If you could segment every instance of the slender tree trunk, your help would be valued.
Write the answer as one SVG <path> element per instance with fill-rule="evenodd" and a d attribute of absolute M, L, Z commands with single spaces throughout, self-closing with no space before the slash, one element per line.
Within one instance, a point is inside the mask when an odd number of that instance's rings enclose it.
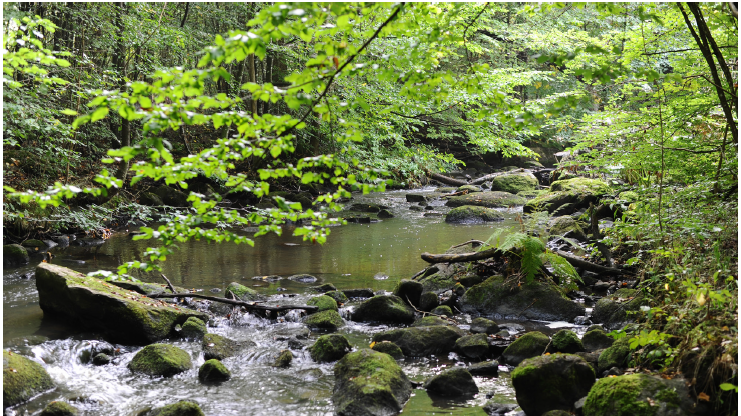
<path fill-rule="evenodd" d="M 248 56 L 249 82 L 256 83 L 255 57 L 256 55 L 252 54 Z M 254 96 L 252 96 L 251 107 L 251 111 L 255 114 L 257 114 L 257 100 L 254 99 Z"/>
<path fill-rule="evenodd" d="M 116 17 L 116 25 L 118 30 L 118 34 L 116 44 L 116 63 L 119 79 L 119 88 L 121 92 L 126 92 L 126 46 L 124 40 L 124 32 L 125 28 L 123 19 L 127 11 L 127 3 L 118 3 L 118 9 Z M 130 146 L 130 121 L 122 117 L 121 125 L 121 129 L 119 133 L 119 141 L 122 147 Z M 129 166 L 128 162 L 121 160 L 117 171 L 115 175 L 117 179 L 125 180 Z M 118 188 L 114 188 L 113 192 L 108 193 L 114 195 L 118 192 Z"/>
<path fill-rule="evenodd" d="M 266 58 L 264 83 L 272 83 L 273 59 L 272 54 L 268 53 Z M 264 114 L 270 114 L 270 101 L 264 102 Z"/>

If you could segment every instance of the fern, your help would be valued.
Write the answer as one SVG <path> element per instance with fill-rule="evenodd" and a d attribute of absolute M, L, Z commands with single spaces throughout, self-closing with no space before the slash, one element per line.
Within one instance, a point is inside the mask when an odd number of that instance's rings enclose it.
<path fill-rule="evenodd" d="M 571 264 L 564 258 L 550 251 L 547 251 L 541 254 L 541 260 L 544 262 L 548 262 L 553 268 L 553 274 L 559 278 L 560 284 L 563 287 L 568 291 L 576 291 L 578 288 L 576 282 L 582 282 L 582 280 Z"/>
<path fill-rule="evenodd" d="M 531 238 L 527 235 L 523 233 L 518 232 L 514 232 L 506 236 L 506 237 L 502 243 L 497 245 L 497 246 L 501 251 L 505 251 L 509 250 L 514 247 L 518 246 L 522 244 L 524 240 Z"/>
<path fill-rule="evenodd" d="M 522 255 L 520 260 L 522 272 L 525 276 L 526 283 L 531 283 L 543 265 L 541 257 L 546 248 L 542 241 L 536 238 L 528 236 L 521 240 Z"/>
<path fill-rule="evenodd" d="M 508 229 L 502 228 L 497 228 L 492 234 L 485 242 L 487 244 L 496 247 L 500 246 L 499 245 L 499 239 L 502 233 Z M 487 245 L 481 245 L 479 250 L 483 250 L 486 246 Z"/>

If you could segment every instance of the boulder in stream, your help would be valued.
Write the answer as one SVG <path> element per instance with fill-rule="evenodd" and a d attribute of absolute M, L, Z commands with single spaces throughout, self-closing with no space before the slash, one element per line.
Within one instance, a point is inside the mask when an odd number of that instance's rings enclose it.
<path fill-rule="evenodd" d="M 29 254 L 24 247 L 18 244 L 9 244 L 3 246 L 3 264 L 11 266 L 18 265 L 28 264 L 30 260 Z"/>
<path fill-rule="evenodd" d="M 186 193 L 179 190 L 166 185 L 162 185 L 153 191 L 154 194 L 159 197 L 164 204 L 175 207 L 187 207 L 191 205 L 187 200 L 188 196 Z"/>
<path fill-rule="evenodd" d="M 600 355 L 598 359 L 598 374 L 603 374 L 601 373 L 614 367 L 623 368 L 625 367 L 631 354 L 628 336 L 615 341 L 609 348 L 608 346 Z"/>
<path fill-rule="evenodd" d="M 586 351 L 576 333 L 567 329 L 561 329 L 552 336 L 551 346 L 555 352 L 573 354 L 577 352 Z"/>
<path fill-rule="evenodd" d="M 521 362 L 512 373 L 512 383 L 515 389 L 517 401 L 526 414 L 539 415 L 551 410 L 572 410 L 576 401 L 588 394 L 596 379 L 594 371 L 588 363 L 576 355 L 556 353 L 527 359 Z"/>
<path fill-rule="evenodd" d="M 330 310 L 337 311 L 338 307 L 337 303 L 332 297 L 324 295 L 311 298 L 307 303 L 307 305 L 312 306 L 317 306 L 318 308 L 317 312 L 321 312 L 323 311 Z"/>
<path fill-rule="evenodd" d="M 309 352 L 313 360 L 317 362 L 329 362 L 339 360 L 352 350 L 352 348 L 348 341 L 344 336 L 335 334 L 334 334 L 320 336 L 315 343 L 309 348 Z"/>
<path fill-rule="evenodd" d="M 646 301 L 640 290 L 623 288 L 618 290 L 614 293 L 599 300 L 595 306 L 591 318 L 594 323 L 602 323 L 604 327 L 611 330 L 620 328 L 633 320 L 628 318 L 628 311 L 634 312 L 640 310 L 640 307 L 646 304 Z"/>
<path fill-rule="evenodd" d="M 51 389 L 55 387 L 54 383 L 45 369 L 39 364 L 27 358 L 7 350 L 3 350 L 3 409 L 25 402 L 35 395 Z"/>
<path fill-rule="evenodd" d="M 456 350 L 464 356 L 469 358 L 476 359 L 480 358 L 489 353 L 489 346 L 486 334 L 481 333 L 477 334 L 464 336 L 456 340 L 455 346 Z"/>
<path fill-rule="evenodd" d="M 404 357 L 402 350 L 395 344 L 389 341 L 382 341 L 380 342 L 376 342 L 372 343 L 371 349 L 380 352 L 385 353 L 391 356 L 395 359 L 400 359 Z"/>
<path fill-rule="evenodd" d="M 137 416 L 205 416 L 199 405 L 197 403 L 190 401 L 180 401 L 175 403 L 151 410 L 145 411 L 138 414 Z"/>
<path fill-rule="evenodd" d="M 525 334 L 516 340 L 505 349 L 500 359 L 507 364 L 515 366 L 519 364 L 524 360 L 528 358 L 539 356 L 545 353 L 550 341 L 549 336 L 537 331 L 533 331 Z"/>
<path fill-rule="evenodd" d="M 172 336 L 175 325 L 184 323 L 191 316 L 205 321 L 209 320 L 207 314 L 183 308 L 143 296 L 137 293 L 122 289 L 96 278 L 86 276 L 67 268 L 42 262 L 36 269 L 36 284 L 39 294 L 39 305 L 46 315 L 57 318 L 65 318 L 68 323 L 95 330 L 101 331 L 110 338 L 128 344 L 147 344 Z"/>
<path fill-rule="evenodd" d="M 241 345 L 241 343 L 237 342 L 216 334 L 205 334 L 202 341 L 202 346 L 205 360 L 215 359 L 222 360 L 228 357 L 234 356 L 237 352 Z M 254 345 L 251 341 L 248 342 Z"/>
<path fill-rule="evenodd" d="M 332 397 L 337 415 L 354 416 L 394 415 L 401 411 L 405 402 L 410 398 L 412 390 L 411 383 L 395 360 L 389 355 L 368 349 L 362 350 L 348 354 L 344 357 L 334 366 L 335 384 Z"/>
<path fill-rule="evenodd" d="M 551 285 L 538 282 L 534 282 L 517 287 L 513 287 L 500 276 L 493 276 L 482 283 L 471 287 L 460 300 L 461 310 L 465 313 L 504 317 L 511 316 L 519 316 L 533 320 L 556 321 L 571 321 L 578 316 L 586 315 L 585 307 L 572 301 Z"/>
<path fill-rule="evenodd" d="M 326 310 L 308 316 L 305 320 L 306 325 L 310 328 L 314 329 L 335 330 L 345 325 L 344 321 L 340 315 L 336 310 Z"/>
<path fill-rule="evenodd" d="M 205 322 L 200 319 L 193 317 L 189 317 L 182 326 L 181 334 L 184 338 L 189 339 L 202 339 L 208 331 L 207 330 Z"/>
<path fill-rule="evenodd" d="M 527 201 L 523 198 L 507 192 L 488 192 L 482 192 L 470 193 L 465 195 L 449 197 L 446 205 L 452 207 L 457 207 L 467 205 L 480 206 L 490 208 L 503 208 L 525 204 Z"/>
<path fill-rule="evenodd" d="M 443 372 L 428 379 L 424 385 L 425 389 L 432 395 L 444 397 L 449 397 L 472 396 L 480 392 L 471 374 L 464 368 L 458 367 L 443 371 Z"/>
<path fill-rule="evenodd" d="M 342 290 L 342 293 L 348 298 L 370 298 L 375 295 L 372 289 L 368 288 L 363 289 L 350 289 Z"/>
<path fill-rule="evenodd" d="M 47 405 L 38 416 L 74 416 L 79 414 L 79 410 L 73 406 L 66 402 L 62 401 L 53 401 Z"/>
<path fill-rule="evenodd" d="M 539 182 L 537 178 L 532 173 L 526 172 L 516 173 L 503 175 L 493 178 L 491 185 L 491 191 L 500 191 L 515 194 L 522 191 L 529 191 L 537 189 Z"/>
<path fill-rule="evenodd" d="M 585 349 L 590 352 L 595 351 L 602 349 L 609 348 L 615 342 L 614 338 L 610 337 L 601 327 L 594 327 L 587 330 L 583 337 L 581 341 Z"/>
<path fill-rule="evenodd" d="M 152 344 L 145 347 L 138 352 L 128 364 L 128 368 L 136 373 L 141 373 L 152 376 L 162 376 L 166 377 L 175 375 L 188 370 L 192 367 L 190 355 L 185 351 L 175 346 L 167 344 Z"/>
<path fill-rule="evenodd" d="M 288 277 L 287 279 L 293 281 L 301 283 L 314 283 L 318 281 L 318 278 L 314 276 L 307 274 L 296 274 L 298 275 L 293 275 Z"/>
<path fill-rule="evenodd" d="M 352 320 L 362 322 L 374 321 L 379 322 L 404 323 L 410 323 L 414 321 L 414 310 L 403 301 L 399 296 L 377 295 L 359 305 L 352 314 Z"/>
<path fill-rule="evenodd" d="M 230 298 L 232 294 L 236 299 L 246 302 L 250 302 L 258 300 L 262 297 L 254 290 L 236 282 L 231 282 L 227 287 L 225 291 L 225 297 Z"/>
<path fill-rule="evenodd" d="M 482 206 L 464 205 L 451 209 L 445 216 L 445 223 L 462 224 L 478 224 L 486 222 L 501 221 L 505 220 L 503 214 L 498 211 L 491 208 L 487 208 Z"/>
<path fill-rule="evenodd" d="M 423 311 L 430 311 L 439 305 L 439 300 L 438 295 L 434 292 L 429 291 L 421 294 L 419 302 L 419 309 Z"/>
<path fill-rule="evenodd" d="M 694 406 L 693 401 L 689 399 L 689 392 L 682 377 L 668 380 L 645 374 L 632 374 L 599 379 L 591 389 L 584 404 L 583 411 L 584 416 L 599 416 L 603 415 L 620 416 L 682 416 L 689 415 Z"/>
<path fill-rule="evenodd" d="M 377 342 L 386 341 L 391 341 L 400 347 L 405 356 L 419 357 L 435 354 L 448 353 L 454 349 L 456 340 L 463 335 L 463 331 L 455 327 L 444 325 L 437 325 L 435 326 L 430 326 L 403 328 L 395 329 L 378 333 L 373 336 L 373 341 Z"/>
<path fill-rule="evenodd" d="M 472 320 L 470 327 L 470 331 L 473 333 L 483 333 L 488 335 L 498 333 L 500 329 L 496 322 L 482 317 L 477 317 Z"/>
<path fill-rule="evenodd" d="M 231 377 L 231 373 L 221 361 L 215 359 L 211 359 L 204 362 L 199 369 L 198 373 L 198 377 L 200 381 L 205 383 L 210 382 L 219 382 L 229 380 Z"/>
<path fill-rule="evenodd" d="M 281 351 L 276 359 L 273 364 L 274 367 L 282 368 L 286 368 L 290 366 L 293 359 L 293 354 L 290 350 L 286 349 Z"/>
<path fill-rule="evenodd" d="M 343 293 L 345 292 L 334 290 L 336 291 L 329 291 L 324 293 L 324 295 L 328 296 L 335 300 L 335 301 L 338 305 L 347 303 L 349 301 L 348 297 Z"/>
<path fill-rule="evenodd" d="M 398 297 L 414 306 L 418 306 L 420 303 L 420 297 L 422 293 L 423 289 L 422 284 L 414 280 L 402 279 L 397 285 L 393 291 L 393 295 Z"/>

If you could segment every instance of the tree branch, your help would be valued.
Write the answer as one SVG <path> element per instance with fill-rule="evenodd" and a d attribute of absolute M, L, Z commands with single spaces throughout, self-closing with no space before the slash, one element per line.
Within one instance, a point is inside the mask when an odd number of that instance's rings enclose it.
<path fill-rule="evenodd" d="M 146 297 L 155 298 L 185 298 L 187 297 L 203 299 L 218 302 L 235 305 L 242 306 L 248 309 L 256 310 L 271 311 L 277 312 L 282 311 L 300 309 L 304 310 L 308 312 L 313 312 L 318 310 L 318 306 L 298 305 L 268 306 L 264 305 L 260 305 L 253 303 L 210 296 L 191 293 L 163 294 L 155 294 L 149 295 Z"/>

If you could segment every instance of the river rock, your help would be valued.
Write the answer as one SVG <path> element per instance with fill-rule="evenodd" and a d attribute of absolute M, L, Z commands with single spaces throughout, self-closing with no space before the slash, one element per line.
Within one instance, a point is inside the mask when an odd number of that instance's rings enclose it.
<path fill-rule="evenodd" d="M 477 333 L 492 334 L 499 333 L 500 329 L 496 322 L 482 317 L 478 317 L 473 319 L 469 329 L 473 333 Z"/>
<path fill-rule="evenodd" d="M 537 197 L 546 193 L 547 191 L 537 189 L 539 190 L 528 190 L 517 192 L 516 195 L 527 199 L 532 199 Z"/>
<path fill-rule="evenodd" d="M 348 354 L 344 357 L 334 366 L 335 386 L 333 391 L 332 400 L 335 406 L 335 414 L 350 416 L 394 415 L 402 410 L 404 403 L 411 397 L 412 387 L 411 383 L 397 363 L 391 356 L 368 349 L 362 350 Z"/>
<path fill-rule="evenodd" d="M 335 330 L 345 325 L 344 321 L 336 310 L 326 310 L 308 316 L 305 320 L 306 325 L 310 328 L 315 329 Z"/>
<path fill-rule="evenodd" d="M 193 317 L 189 317 L 182 326 L 181 334 L 184 338 L 189 339 L 202 339 L 208 331 L 205 323 L 200 319 Z"/>
<path fill-rule="evenodd" d="M 112 362 L 112 358 L 110 355 L 103 353 L 99 353 L 94 356 L 93 357 L 91 361 L 93 365 L 97 366 L 106 365 Z"/>
<path fill-rule="evenodd" d="M 352 289 L 342 290 L 342 293 L 349 298 L 370 298 L 374 296 L 373 290 L 369 288 L 364 289 Z"/>
<path fill-rule="evenodd" d="M 575 332 L 565 329 L 561 329 L 551 337 L 551 346 L 553 351 L 562 353 L 573 354 L 577 352 L 585 351 L 585 348 Z"/>
<path fill-rule="evenodd" d="M 423 311 L 430 311 L 439 305 L 439 301 L 438 296 L 435 292 L 423 292 L 420 297 L 419 304 L 419 309 Z"/>
<path fill-rule="evenodd" d="M 504 278 L 500 276 L 493 276 L 482 283 L 471 287 L 460 300 L 461 309 L 464 313 L 502 316 L 520 316 L 533 320 L 558 321 L 569 321 L 586 313 L 584 306 L 573 302 L 554 287 L 544 283 L 534 282 L 513 288 L 511 284 L 505 282 Z"/>
<path fill-rule="evenodd" d="M 336 291 L 329 291 L 324 293 L 324 295 L 328 296 L 335 300 L 339 307 L 339 305 L 347 303 L 349 301 L 348 297 L 343 293 L 345 292 L 334 290 Z"/>
<path fill-rule="evenodd" d="M 42 411 L 38 416 L 74 416 L 79 414 L 79 410 L 73 406 L 66 402 L 62 401 L 51 401 Z"/>
<path fill-rule="evenodd" d="M 362 322 L 374 321 L 379 322 L 404 323 L 410 323 L 414 321 L 414 310 L 405 303 L 402 299 L 397 296 L 378 295 L 360 304 L 352 314 L 352 320 Z"/>
<path fill-rule="evenodd" d="M 167 344 L 152 344 L 146 346 L 135 355 L 128 365 L 128 368 L 134 372 L 141 373 L 152 376 L 163 376 L 168 377 L 189 370 L 192 366 L 190 355 L 185 351 L 175 346 Z"/>
<path fill-rule="evenodd" d="M 556 353 L 527 359 L 521 362 L 512 373 L 512 383 L 515 389 L 517 402 L 527 415 L 540 415 L 548 411 L 556 409 L 563 410 L 572 410 L 574 402 L 588 394 L 596 379 L 594 371 L 588 363 L 576 355 Z"/>
<path fill-rule="evenodd" d="M 616 292 L 599 300 L 594 308 L 592 316 L 592 321 L 596 323 L 602 323 L 604 327 L 611 330 L 620 328 L 633 320 L 629 318 L 627 312 L 632 311 L 634 312 L 640 310 L 640 307 L 646 304 L 646 300 L 639 290 L 633 289 L 618 289 Z"/>
<path fill-rule="evenodd" d="M 430 394 L 445 397 L 450 397 L 471 396 L 478 393 L 479 390 L 471 374 L 464 368 L 458 367 L 443 371 L 442 373 L 430 378 L 425 382 L 424 387 Z"/>
<path fill-rule="evenodd" d="M 406 194 L 406 201 L 410 203 L 426 202 L 427 200 L 425 196 L 424 195 L 414 194 Z"/>
<path fill-rule="evenodd" d="M 445 223 L 462 224 L 475 224 L 496 221 L 503 221 L 504 217 L 502 213 L 491 208 L 487 208 L 482 206 L 464 205 L 451 209 L 445 216 Z"/>
<path fill-rule="evenodd" d="M 293 281 L 301 283 L 314 283 L 318 281 L 318 278 L 314 276 L 307 274 L 296 274 L 298 275 L 293 275 L 288 277 L 287 279 Z"/>
<path fill-rule="evenodd" d="M 242 345 L 239 343 L 217 334 L 205 334 L 202 341 L 202 347 L 204 355 L 204 359 L 207 360 L 213 359 L 222 360 L 228 357 L 234 356 Z M 253 346 L 255 344 L 250 341 Z"/>
<path fill-rule="evenodd" d="M 583 416 L 599 416 L 603 415 L 620 416 L 636 415 L 655 416 L 681 416 L 690 415 L 689 410 L 693 408 L 693 403 L 689 398 L 688 390 L 683 379 L 679 378 L 668 380 L 645 374 L 633 374 L 599 379 L 589 392 L 583 408 Z"/>
<path fill-rule="evenodd" d="M 171 292 L 168 286 L 163 284 L 159 284 L 142 282 L 118 281 L 111 281 L 110 284 L 127 290 L 136 292 L 147 296 L 165 293 L 171 293 Z M 188 290 L 180 287 L 174 286 L 176 293 L 187 293 Z"/>
<path fill-rule="evenodd" d="M 286 349 L 281 351 L 278 356 L 275 360 L 273 364 L 274 367 L 282 368 L 286 368 L 290 366 L 292 361 L 294 357 L 292 352 Z M 290 345 L 290 340 L 289 343 Z"/>
<path fill-rule="evenodd" d="M 437 325 L 452 325 L 450 322 L 437 316 L 425 316 L 413 322 L 412 326 L 415 327 L 436 326 Z"/>
<path fill-rule="evenodd" d="M 380 342 L 375 342 L 371 348 L 372 349 L 379 352 L 385 353 L 391 356 L 395 359 L 400 359 L 404 357 L 402 350 L 395 344 L 389 341 L 382 341 Z"/>
<path fill-rule="evenodd" d="M 435 308 L 430 312 L 433 314 L 440 315 L 450 317 L 454 316 L 452 310 L 449 306 L 445 305 L 440 305 Z"/>
<path fill-rule="evenodd" d="M 111 344 L 107 342 L 103 341 L 92 340 L 87 343 L 85 348 L 80 352 L 79 356 L 81 363 L 89 363 L 92 359 L 94 357 L 100 354 L 103 354 L 111 356 L 114 355 L 116 348 Z"/>
<path fill-rule="evenodd" d="M 391 341 L 400 347 L 405 356 L 417 357 L 435 354 L 448 353 L 454 349 L 456 340 L 462 336 L 462 330 L 445 325 L 439 326 L 415 327 L 395 329 L 375 334 L 372 340 L 376 342 L 387 341 Z"/>
<path fill-rule="evenodd" d="M 330 334 L 319 337 L 315 343 L 309 348 L 309 352 L 313 360 L 317 362 L 329 362 L 339 360 L 352 350 L 352 348 L 348 341 L 344 336 L 336 334 Z"/>
<path fill-rule="evenodd" d="M 186 193 L 166 185 L 162 185 L 153 191 L 153 193 L 158 196 L 165 205 L 176 207 L 187 207 L 191 204 L 187 201 L 188 197 Z"/>
<path fill-rule="evenodd" d="M 550 341 L 549 336 L 537 331 L 533 331 L 525 334 L 516 340 L 505 349 L 500 359 L 504 361 L 504 363 L 515 366 L 519 364 L 525 359 L 542 355 L 545 351 Z"/>
<path fill-rule="evenodd" d="M 581 225 L 572 217 L 568 215 L 563 215 L 550 220 L 548 224 L 548 231 L 550 235 L 557 236 L 565 236 L 574 238 L 580 241 L 586 241 L 587 237 Z"/>
<path fill-rule="evenodd" d="M 70 240 L 69 236 L 65 235 L 54 235 L 50 237 L 52 241 L 53 241 L 58 244 L 59 248 L 65 248 L 69 246 L 70 244 Z"/>
<path fill-rule="evenodd" d="M 585 349 L 590 352 L 610 347 L 614 342 L 615 340 L 611 337 L 600 327 L 595 327 L 587 330 L 581 341 Z"/>
<path fill-rule="evenodd" d="M 452 207 L 457 207 L 467 205 L 481 206 L 489 208 L 502 208 L 526 204 L 527 201 L 523 198 L 507 192 L 488 192 L 469 193 L 465 195 L 450 197 L 445 205 Z"/>
<path fill-rule="evenodd" d="M 517 173 L 498 176 L 493 179 L 491 185 L 491 191 L 500 191 L 515 194 L 522 191 L 529 191 L 537 189 L 539 183 L 537 178 L 531 173 L 527 172 Z"/>
<path fill-rule="evenodd" d="M 483 361 L 483 362 L 472 364 L 467 367 L 467 369 L 472 375 L 489 376 L 497 377 L 499 364 L 497 361 Z"/>
<path fill-rule="evenodd" d="M 471 193 L 476 192 L 482 192 L 482 188 L 478 186 L 474 185 L 460 185 L 456 190 L 456 192 L 467 192 Z"/>
<path fill-rule="evenodd" d="M 232 377 L 230 371 L 223 365 L 221 361 L 215 359 L 211 359 L 204 362 L 199 369 L 198 374 L 199 380 L 204 383 L 209 382 L 219 382 L 228 380 Z"/>
<path fill-rule="evenodd" d="M 321 295 L 323 296 L 312 297 L 307 303 L 307 305 L 312 306 L 318 306 L 318 312 L 329 310 L 337 311 L 338 307 L 337 303 L 331 296 Z"/>
<path fill-rule="evenodd" d="M 334 285 L 330 283 L 329 283 L 324 284 L 319 286 L 315 286 L 310 288 L 311 290 L 320 293 L 325 293 L 331 291 L 336 291 L 337 289 Z"/>
<path fill-rule="evenodd" d="M 112 339 L 128 344 L 146 344 L 166 338 L 173 334 L 174 327 L 192 317 L 207 321 L 207 314 L 182 308 L 154 299 L 143 297 L 137 293 L 124 290 L 92 277 L 86 276 L 67 268 L 42 262 L 36 269 L 36 285 L 38 290 L 40 307 L 47 315 L 60 318 L 65 317 L 68 323 L 101 331 Z"/>
<path fill-rule="evenodd" d="M 377 217 L 380 219 L 384 219 L 393 218 L 394 216 L 390 211 L 386 209 L 382 209 L 382 210 L 378 212 Z"/>
<path fill-rule="evenodd" d="M 252 302 L 261 299 L 261 296 L 254 290 L 236 282 L 231 282 L 227 287 L 225 291 L 225 297 L 230 299 L 232 294 L 237 300 L 239 300 L 246 302 Z"/>
<path fill-rule="evenodd" d="M 631 354 L 628 336 L 615 341 L 612 345 L 604 350 L 600 355 L 598 361 L 598 374 L 599 374 L 614 367 L 623 368 L 625 367 Z"/>
<path fill-rule="evenodd" d="M 499 403 L 496 399 L 492 399 L 483 406 L 483 410 L 490 416 L 503 416 L 515 410 L 518 406 L 517 404 L 503 403 Z"/>
<path fill-rule="evenodd" d="M 3 407 L 4 409 L 24 402 L 38 394 L 51 389 L 55 387 L 54 383 L 49 375 L 43 366 L 27 358 L 7 350 L 3 350 Z"/>
<path fill-rule="evenodd" d="M 416 281 L 406 279 L 402 279 L 397 285 L 393 291 L 393 295 L 400 298 L 404 301 L 408 301 L 411 305 L 418 306 L 420 303 L 420 299 L 423 289 L 422 284 Z"/>
<path fill-rule="evenodd" d="M 30 259 L 28 252 L 21 245 L 17 244 L 9 244 L 3 246 L 3 264 L 7 266 L 11 266 L 27 264 L 29 263 Z"/>
<path fill-rule="evenodd" d="M 378 213 L 380 210 L 386 208 L 378 205 L 378 204 L 357 203 L 353 204 L 345 210 L 357 212 L 372 213 Z"/>
<path fill-rule="evenodd" d="M 582 208 L 588 208 L 590 203 L 597 203 L 600 197 L 610 192 L 609 186 L 602 181 L 593 179 L 579 178 L 568 179 L 556 181 L 551 184 L 550 192 L 539 196 L 528 202 L 523 208 L 523 212 L 526 213 L 545 210 L 551 213 L 559 211 L 560 215 L 567 215 Z M 571 204 L 568 210 L 560 210 L 560 208 L 567 204 Z"/>
<path fill-rule="evenodd" d="M 179 402 L 137 414 L 137 416 L 205 416 L 199 405 L 197 403 L 190 401 L 179 401 Z"/>
<path fill-rule="evenodd" d="M 480 358 L 489 353 L 489 346 L 486 334 L 481 334 L 477 334 L 464 336 L 455 341 L 455 349 L 464 356 L 469 358 L 476 359 Z"/>

